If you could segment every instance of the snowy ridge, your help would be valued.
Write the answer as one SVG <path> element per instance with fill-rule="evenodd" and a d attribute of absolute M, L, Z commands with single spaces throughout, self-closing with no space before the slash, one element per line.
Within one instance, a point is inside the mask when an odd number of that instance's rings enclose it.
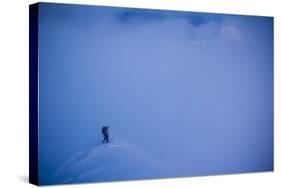
<path fill-rule="evenodd" d="M 59 168 L 54 176 L 54 182 L 59 183 L 79 183 L 91 181 L 95 182 L 106 181 L 123 180 L 142 179 L 153 178 L 168 177 L 171 171 L 169 167 L 164 163 L 153 157 L 139 148 L 125 141 L 118 139 L 106 144 L 102 144 L 96 147 L 77 152 L 68 160 L 63 164 Z"/>

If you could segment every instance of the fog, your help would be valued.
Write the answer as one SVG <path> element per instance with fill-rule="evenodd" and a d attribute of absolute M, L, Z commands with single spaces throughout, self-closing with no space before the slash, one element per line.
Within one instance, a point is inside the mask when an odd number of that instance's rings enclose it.
<path fill-rule="evenodd" d="M 227 173 L 266 171 L 273 169 L 273 19 L 269 17 L 243 16 L 201 13 L 119 8 L 54 4 L 42 3 L 39 8 L 39 110 L 39 152 L 40 182 L 48 184 L 60 165 L 66 161 L 75 153 L 90 145 L 97 146 L 102 142 L 101 126 L 109 126 L 110 138 L 121 138 L 151 155 L 155 158 L 177 169 L 177 176 L 204 175 Z"/>

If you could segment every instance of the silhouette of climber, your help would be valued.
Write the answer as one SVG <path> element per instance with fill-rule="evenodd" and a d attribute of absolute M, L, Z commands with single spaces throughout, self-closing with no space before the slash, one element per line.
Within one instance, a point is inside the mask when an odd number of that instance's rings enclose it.
<path fill-rule="evenodd" d="M 104 144 L 105 142 L 108 143 L 109 141 L 109 135 L 108 131 L 109 127 L 107 126 L 103 126 L 102 129 L 102 133 L 104 137 L 103 142 Z"/>

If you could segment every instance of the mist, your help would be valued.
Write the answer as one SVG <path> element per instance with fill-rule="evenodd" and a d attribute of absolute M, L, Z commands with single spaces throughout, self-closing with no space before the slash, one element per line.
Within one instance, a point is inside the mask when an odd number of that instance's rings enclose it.
<path fill-rule="evenodd" d="M 39 8 L 39 116 L 39 151 L 40 181 L 48 183 L 60 165 L 78 151 L 91 145 L 98 146 L 102 142 L 101 126 L 110 126 L 110 139 L 123 139 L 177 170 L 174 176 L 189 176 L 245 172 L 267 171 L 273 169 L 273 19 L 269 17 L 245 16 L 218 14 L 136 9 L 87 6 L 76 6 L 42 3 Z"/>

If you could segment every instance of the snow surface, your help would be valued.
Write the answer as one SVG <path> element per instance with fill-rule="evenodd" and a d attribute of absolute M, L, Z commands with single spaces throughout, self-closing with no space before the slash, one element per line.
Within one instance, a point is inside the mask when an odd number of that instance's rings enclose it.
<path fill-rule="evenodd" d="M 60 167 L 54 176 L 54 182 L 59 183 L 80 183 L 92 181 L 93 182 L 109 181 L 122 180 L 145 179 L 152 178 L 163 178 L 171 176 L 172 172 L 171 168 L 166 164 L 150 155 L 142 150 L 136 146 L 123 140 L 115 139 L 109 143 L 100 145 L 95 147 L 86 149 L 82 151 L 76 153 L 68 160 L 63 164 Z"/>

